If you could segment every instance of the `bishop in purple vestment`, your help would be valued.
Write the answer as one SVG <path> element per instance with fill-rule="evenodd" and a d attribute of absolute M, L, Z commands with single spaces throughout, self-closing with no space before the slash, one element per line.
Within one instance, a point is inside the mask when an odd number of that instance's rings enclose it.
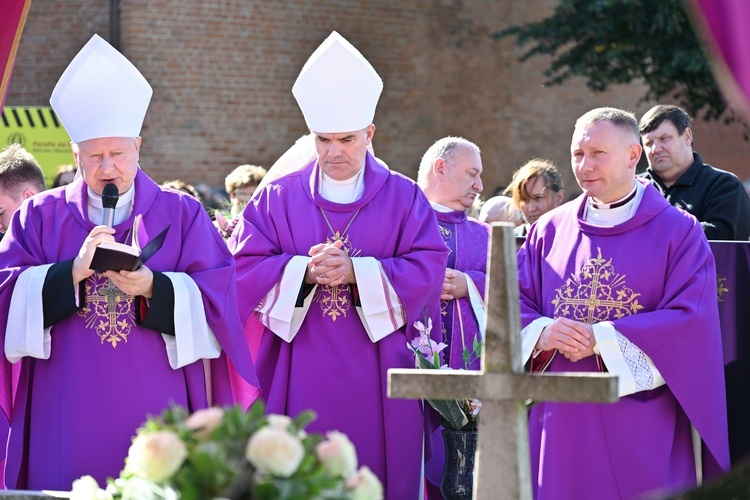
<path fill-rule="evenodd" d="M 245 383 L 258 384 L 237 311 L 234 262 L 200 203 L 190 196 L 157 186 L 139 167 L 140 127 L 152 92 L 134 66 L 96 35 L 73 61 L 53 93 L 51 104 L 73 140 L 71 144 L 79 175 L 72 184 L 36 195 L 22 204 L 0 246 L 0 310 L 4 319 L 0 327 L 5 356 L 0 363 L 0 406 L 11 423 L 5 477 L 10 488 L 69 490 L 74 479 L 90 474 L 103 486 L 107 478 L 119 475 L 135 431 L 150 414 L 157 415 L 174 403 L 192 410 L 235 402 L 229 376 L 236 370 Z M 136 217 L 140 220 L 139 242 L 142 247 L 159 232 L 168 228 L 163 246 L 139 270 L 95 272 L 89 267 L 97 246 L 103 241 L 132 242 Z M 106 184 L 114 185 L 120 193 L 111 227 L 100 223 L 104 213 L 102 195 Z M 95 95 L 104 89 L 106 100 Z"/>
<path fill-rule="evenodd" d="M 536 499 L 635 498 L 647 493 L 663 494 L 684 489 L 729 469 L 726 411 L 714 261 L 700 224 L 690 215 L 671 207 L 652 186 L 634 180 L 635 166 L 641 153 L 636 122 L 632 114 L 611 108 L 601 108 L 588 113 L 577 121 L 571 148 L 573 171 L 584 193 L 579 198 L 542 216 L 533 226 L 518 256 L 522 323 L 522 355 L 533 372 L 607 371 L 618 376 L 620 401 L 613 404 L 536 403 L 531 409 L 529 421 L 533 487 Z M 691 426 L 700 438 L 695 455 Z"/>
<path fill-rule="evenodd" d="M 424 430 L 421 402 L 387 398 L 387 369 L 414 367 L 414 358 L 406 343 L 417 334 L 412 323 L 429 319 L 439 324 L 439 300 L 447 254 L 431 207 L 415 182 L 391 171 L 366 151 L 376 129 L 372 122 L 382 82 L 361 54 L 337 33 L 333 33 L 309 59 L 293 90 L 312 132 L 317 155 L 300 169 L 270 183 L 253 197 L 233 237 L 238 274 L 238 297 L 242 318 L 255 313 L 265 326 L 256 364 L 269 411 L 294 416 L 305 409 L 314 409 L 318 419 L 309 426 L 315 432 L 338 430 L 348 435 L 355 445 L 360 464 L 368 467 L 381 479 L 387 499 L 417 498 L 421 491 Z"/>

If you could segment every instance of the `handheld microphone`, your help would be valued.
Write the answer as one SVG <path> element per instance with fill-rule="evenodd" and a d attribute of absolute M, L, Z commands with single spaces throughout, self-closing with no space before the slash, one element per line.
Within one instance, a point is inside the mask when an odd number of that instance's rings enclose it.
<path fill-rule="evenodd" d="M 115 210 L 119 197 L 118 187 L 113 183 L 109 183 L 104 188 L 102 194 L 103 213 L 102 218 L 102 225 L 105 225 L 111 228 L 114 226 L 114 220 Z"/>

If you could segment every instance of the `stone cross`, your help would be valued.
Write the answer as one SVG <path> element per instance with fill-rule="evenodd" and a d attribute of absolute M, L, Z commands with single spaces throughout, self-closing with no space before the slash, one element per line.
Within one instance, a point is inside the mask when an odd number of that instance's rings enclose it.
<path fill-rule="evenodd" d="M 617 402 L 617 378 L 605 373 L 525 374 L 521 354 L 520 319 L 515 240 L 511 223 L 493 223 L 487 270 L 487 325 L 480 371 L 465 371 L 390 369 L 388 373 L 388 397 L 410 399 L 423 398 L 440 399 L 477 398 L 482 401 L 478 434 L 478 449 L 475 463 L 473 497 L 477 500 L 506 498 L 511 499 L 532 499 L 526 401 Z"/>

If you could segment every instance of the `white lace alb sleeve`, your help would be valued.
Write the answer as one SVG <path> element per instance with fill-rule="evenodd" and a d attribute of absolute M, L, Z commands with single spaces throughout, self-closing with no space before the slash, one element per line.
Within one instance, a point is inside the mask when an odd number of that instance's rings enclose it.
<path fill-rule="evenodd" d="M 653 389 L 664 385 L 665 381 L 651 359 L 639 348 L 623 335 L 615 329 L 611 322 L 603 322 L 592 325 L 597 344 L 603 361 L 609 373 L 618 376 L 619 384 L 618 392 L 620 397 L 626 396 L 634 393 Z"/>
<path fill-rule="evenodd" d="M 524 328 L 521 332 L 521 344 L 522 354 L 521 358 L 524 364 L 529 360 L 543 329 L 554 321 L 552 318 L 544 317 L 539 317 Z"/>
<path fill-rule="evenodd" d="M 360 297 L 361 307 L 355 308 L 372 342 L 377 342 L 402 327 L 406 322 L 404 309 L 401 302 L 378 260 L 372 257 L 353 257 L 352 262 Z"/>
<path fill-rule="evenodd" d="M 309 258 L 305 256 L 294 256 L 286 265 L 282 276 L 279 282 L 275 284 L 256 308 L 261 322 L 278 337 L 287 342 L 291 342 L 298 332 L 306 315 L 317 287 L 316 285 L 303 302 L 303 307 L 295 307 L 300 287 L 304 279 Z"/>
<path fill-rule="evenodd" d="M 173 317 L 175 328 L 178 334 L 174 336 L 161 334 L 166 346 L 169 363 L 173 369 L 178 369 L 201 359 L 214 359 L 219 357 L 221 353 L 221 347 L 219 343 L 207 322 L 200 289 L 189 275 L 179 272 L 164 272 L 165 276 L 169 278 L 173 286 L 175 306 Z"/>
<path fill-rule="evenodd" d="M 43 329 L 43 313 L 42 292 L 46 276 L 51 264 L 29 267 L 18 276 L 12 295 L 8 314 L 4 349 L 6 357 L 11 363 L 15 363 L 23 357 L 28 356 L 39 359 L 49 359 L 51 350 L 51 328 Z"/>

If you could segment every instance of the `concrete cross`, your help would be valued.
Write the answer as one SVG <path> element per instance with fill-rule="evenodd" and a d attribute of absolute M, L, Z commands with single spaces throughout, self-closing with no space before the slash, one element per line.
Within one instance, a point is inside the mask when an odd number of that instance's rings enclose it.
<path fill-rule="evenodd" d="M 487 271 L 487 326 L 480 371 L 465 371 L 390 369 L 388 375 L 388 397 L 407 399 L 425 398 L 440 399 L 477 398 L 482 400 L 473 493 L 474 499 L 532 499 L 526 401 L 613 402 L 617 400 L 617 378 L 607 374 L 589 373 L 546 374 L 534 375 L 525 373 L 521 357 L 520 321 L 515 240 L 511 223 L 493 223 Z"/>

